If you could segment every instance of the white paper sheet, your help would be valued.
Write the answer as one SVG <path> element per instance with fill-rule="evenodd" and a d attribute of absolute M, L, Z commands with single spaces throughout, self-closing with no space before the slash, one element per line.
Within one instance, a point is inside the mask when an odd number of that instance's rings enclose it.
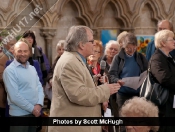
<path fill-rule="evenodd" d="M 34 54 L 34 48 L 32 46 L 32 54 Z"/>
<path fill-rule="evenodd" d="M 122 78 L 122 80 L 124 83 L 123 87 L 124 86 L 126 86 L 134 89 L 137 90 L 142 84 L 147 75 L 147 71 L 146 71 L 141 74 L 139 75 L 141 76 L 135 77 L 130 77 Z"/>
<path fill-rule="evenodd" d="M 112 109 L 107 108 L 105 114 L 104 112 L 104 117 L 112 117 L 111 110 Z"/>

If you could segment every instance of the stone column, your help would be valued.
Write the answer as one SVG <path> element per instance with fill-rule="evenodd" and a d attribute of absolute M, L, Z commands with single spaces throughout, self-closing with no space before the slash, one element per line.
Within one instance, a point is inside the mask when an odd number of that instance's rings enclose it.
<path fill-rule="evenodd" d="M 93 29 L 92 28 L 93 32 L 94 39 L 100 40 L 101 38 L 100 37 L 101 33 L 100 35 L 101 31 L 98 29 Z"/>
<path fill-rule="evenodd" d="M 52 64 L 52 43 L 53 37 L 54 37 L 56 32 L 56 28 L 52 28 L 46 27 L 48 28 L 44 28 L 40 29 L 40 33 L 42 37 L 43 35 L 45 42 L 45 52 L 47 57 L 48 57 L 50 64 L 51 66 Z"/>

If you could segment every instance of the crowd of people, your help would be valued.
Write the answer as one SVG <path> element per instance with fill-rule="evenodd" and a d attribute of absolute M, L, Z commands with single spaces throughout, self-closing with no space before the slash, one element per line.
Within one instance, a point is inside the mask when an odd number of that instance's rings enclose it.
<path fill-rule="evenodd" d="M 44 104 L 44 97 L 48 98 L 48 107 L 50 110 L 49 117 L 103 117 L 106 110 L 111 109 L 111 116 L 118 117 L 175 117 L 175 109 L 173 108 L 173 104 L 175 93 L 175 43 L 173 29 L 171 22 L 167 20 L 163 20 L 158 23 L 158 31 L 155 35 L 154 41 L 149 44 L 145 56 L 137 51 L 137 47 L 138 45 L 136 35 L 133 33 L 124 31 L 117 36 L 117 41 L 111 40 L 103 47 L 103 43 L 99 40 L 94 40 L 93 36 L 93 32 L 88 26 L 72 26 L 69 30 L 68 34 L 65 40 L 60 40 L 56 46 L 56 50 L 57 54 L 52 65 L 50 65 L 46 55 L 43 53 L 42 48 L 37 45 L 37 40 L 33 31 L 27 30 L 18 41 L 14 37 L 8 44 L 4 46 L 0 55 L 0 117 L 34 117 L 41 118 L 43 112 L 42 108 Z M 148 70 L 148 64 L 150 64 L 151 72 L 158 83 L 170 90 L 168 100 L 164 106 L 157 106 L 144 98 L 139 97 L 140 89 L 141 86 L 135 89 L 125 85 L 125 82 L 121 79 L 128 77 L 137 77 L 144 72 Z M 103 127 L 99 126 L 68 126 L 64 127 L 60 126 L 48 126 L 48 132 L 107 132 L 158 132 L 171 132 L 175 131 L 175 126 L 151 126 L 125 126 L 119 127 L 107 126 Z M 35 132 L 41 130 L 42 125 L 40 122 L 38 126 L 10 126 L 10 129 L 5 131 L 16 132 Z M 102 73 L 101 61 L 105 61 L 105 68 Z"/>

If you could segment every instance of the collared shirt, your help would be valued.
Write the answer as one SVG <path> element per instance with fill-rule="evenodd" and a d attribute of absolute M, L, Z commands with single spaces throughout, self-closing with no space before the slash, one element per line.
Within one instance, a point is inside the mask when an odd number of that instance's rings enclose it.
<path fill-rule="evenodd" d="M 86 58 L 78 52 L 77 52 L 80 56 L 85 64 L 88 64 L 86 62 Z"/>
<path fill-rule="evenodd" d="M 20 116 L 24 115 L 31 114 L 34 108 L 34 105 L 39 104 L 43 106 L 44 96 L 43 89 L 36 71 L 34 67 L 28 64 L 30 63 L 28 61 L 25 67 L 15 59 L 14 60 L 9 66 L 8 65 L 4 71 L 3 75 L 3 79 L 6 87 L 8 103 L 10 107 L 9 112 L 10 115 L 15 116 Z"/>

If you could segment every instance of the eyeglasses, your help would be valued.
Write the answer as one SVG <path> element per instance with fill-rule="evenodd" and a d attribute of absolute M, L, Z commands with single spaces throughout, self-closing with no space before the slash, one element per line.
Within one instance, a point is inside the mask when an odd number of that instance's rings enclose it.
<path fill-rule="evenodd" d="M 100 51 L 94 50 L 94 53 L 100 53 Z"/>
<path fill-rule="evenodd" d="M 92 42 L 90 43 L 94 44 L 94 40 L 90 40 L 86 42 Z"/>
<path fill-rule="evenodd" d="M 117 49 L 110 47 L 112 48 L 108 48 L 112 51 L 113 49 L 115 51 L 119 51 Z"/>
<path fill-rule="evenodd" d="M 165 40 L 168 41 L 175 41 L 175 39 L 170 39 L 172 40 Z"/>
<path fill-rule="evenodd" d="M 124 48 L 129 51 L 134 51 L 138 48 L 136 47 L 132 48 L 128 47 Z"/>

